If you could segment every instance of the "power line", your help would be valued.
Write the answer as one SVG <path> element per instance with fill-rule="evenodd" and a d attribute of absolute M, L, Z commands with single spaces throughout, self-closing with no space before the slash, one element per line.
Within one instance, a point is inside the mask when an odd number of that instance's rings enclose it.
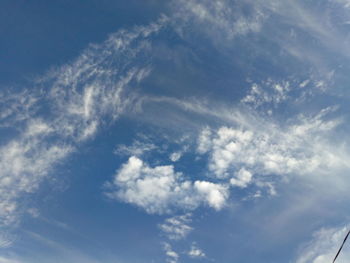
<path fill-rule="evenodd" d="M 333 263 L 335 262 L 341 251 L 350 233 L 350 231 L 349 231 L 346 236 L 344 240 L 343 241 L 343 242 L 336 255 L 333 261 Z"/>

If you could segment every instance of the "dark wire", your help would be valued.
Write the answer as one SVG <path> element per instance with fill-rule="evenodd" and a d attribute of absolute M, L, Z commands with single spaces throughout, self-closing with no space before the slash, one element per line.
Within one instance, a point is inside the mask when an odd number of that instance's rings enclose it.
<path fill-rule="evenodd" d="M 333 261 L 333 263 L 335 262 L 343 247 L 350 233 L 350 231 L 349 231 L 346 236 L 344 240 L 343 241 L 343 242 L 336 255 Z"/>

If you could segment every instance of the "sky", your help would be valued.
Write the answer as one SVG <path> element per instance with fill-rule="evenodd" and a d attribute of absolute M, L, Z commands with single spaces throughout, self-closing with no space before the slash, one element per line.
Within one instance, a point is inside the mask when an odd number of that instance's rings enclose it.
<path fill-rule="evenodd" d="M 332 261 L 350 226 L 349 200 L 350 192 L 349 100 L 350 66 L 350 0 L 142 0 L 73 0 L 47 1 L 1 0 L 0 8 L 0 263 L 187 263 L 196 262 L 327 263 Z M 350 256 L 350 245 L 346 245 L 336 262 L 345 263 Z"/>

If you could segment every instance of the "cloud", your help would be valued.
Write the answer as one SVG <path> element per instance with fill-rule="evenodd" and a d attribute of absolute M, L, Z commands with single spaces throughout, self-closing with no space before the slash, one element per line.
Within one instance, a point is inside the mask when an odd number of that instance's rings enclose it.
<path fill-rule="evenodd" d="M 167 235 L 169 239 L 174 240 L 179 240 L 184 238 L 191 232 L 193 228 L 189 225 L 191 222 L 191 214 L 186 214 L 184 215 L 177 216 L 171 217 L 166 219 L 164 223 L 159 225 L 159 228 Z"/>
<path fill-rule="evenodd" d="M 216 130 L 209 130 L 206 127 L 198 136 L 198 145 L 197 152 L 200 154 L 208 153 L 209 157 L 208 169 L 214 173 L 217 178 L 233 178 L 231 182 L 242 187 L 248 186 L 254 174 L 261 175 L 276 175 L 299 174 L 297 175 L 309 174 L 316 171 L 320 173 L 326 170 L 343 167 L 347 167 L 348 154 L 333 146 L 327 138 L 331 138 L 331 132 L 335 130 L 342 122 L 340 118 L 328 118 L 326 117 L 337 108 L 325 108 L 316 114 L 311 116 L 299 115 L 290 125 L 279 126 L 277 123 L 260 121 L 245 127 L 238 122 L 236 127 L 221 127 Z"/>
<path fill-rule="evenodd" d="M 37 91 L 29 91 L 27 88 L 19 92 L 9 89 L 8 90 L 4 90 L 0 92 L 0 128 L 7 127 L 13 127 L 17 122 L 17 124 L 26 120 L 30 119 L 37 110 L 38 106 L 37 104 L 41 97 Z"/>
<path fill-rule="evenodd" d="M 191 180 L 171 165 L 150 166 L 141 159 L 142 155 L 158 148 L 155 144 L 136 141 L 130 146 L 120 145 L 115 152 L 132 157 L 115 173 L 107 192 L 109 197 L 135 205 L 149 213 L 163 214 L 181 210 L 190 211 L 204 204 L 220 211 L 225 205 L 229 195 L 229 184 L 235 187 L 246 188 L 253 184 L 259 187 L 267 187 L 272 195 L 276 194 L 274 183 L 266 180 L 272 176 L 323 174 L 329 171 L 348 166 L 348 155 L 344 146 L 333 142 L 334 130 L 342 124 L 342 119 L 331 117 L 337 109 L 332 107 L 325 108 L 315 113 L 294 116 L 292 112 L 285 111 L 290 118 L 279 121 L 273 118 L 273 112 L 284 103 L 294 101 L 297 88 L 303 95 L 311 84 L 320 89 L 325 87 L 323 80 L 303 82 L 298 87 L 288 81 L 274 82 L 267 81 L 264 85 L 253 84 L 250 90 L 237 107 L 227 107 L 211 102 L 205 104 L 199 99 L 195 101 L 162 97 L 140 97 L 136 90 L 142 80 L 151 74 L 152 69 L 149 65 L 149 58 L 152 51 L 152 37 L 170 23 L 186 38 L 190 34 L 204 34 L 216 42 L 231 43 L 221 40 L 230 40 L 253 33 L 262 32 L 262 37 L 269 40 L 269 44 L 275 43 L 294 56 L 309 61 L 317 66 L 322 57 L 318 52 L 308 52 L 311 48 L 289 41 L 299 33 L 295 28 L 289 39 L 275 30 L 263 30 L 266 20 L 272 17 L 281 16 L 287 25 L 301 29 L 326 46 L 343 54 L 349 53 L 337 31 L 332 26 L 323 27 L 325 23 L 318 23 L 314 15 L 295 1 L 249 1 L 247 6 L 231 5 L 232 1 L 218 0 L 181 0 L 174 2 L 175 14 L 170 19 L 163 17 L 154 23 L 129 30 L 122 30 L 112 35 L 103 43 L 90 46 L 73 62 L 53 70 L 37 82 L 38 86 L 46 87 L 37 92 L 25 90 L 16 94 L 5 92 L 0 93 L 0 127 L 12 127 L 18 131 L 12 139 L 0 145 L 0 219 L 3 225 L 14 224 L 17 220 L 22 198 L 38 190 L 42 181 L 49 176 L 57 165 L 79 148 L 82 143 L 95 137 L 101 129 L 122 115 L 138 111 L 147 103 L 164 102 L 180 107 L 185 111 L 207 117 L 200 125 L 206 127 L 200 132 L 195 131 L 198 143 L 197 153 L 207 160 L 208 176 L 214 176 L 215 183 L 202 180 Z M 160 226 L 170 239 L 183 238 L 191 228 L 182 217 L 172 217 Z M 183 154 L 183 150 L 172 152 L 169 157 L 172 162 L 179 162 Z M 167 255 L 177 261 L 178 255 L 168 247 Z M 271 20 L 267 29 L 274 29 L 276 24 Z M 193 254 L 200 255 L 199 249 L 193 248 Z M 196 127 L 195 121 L 188 116 L 192 125 Z M 163 115 L 169 125 L 169 118 Z M 256 196 L 261 196 L 258 189 Z M 299 101 L 305 96 L 301 95 Z"/>
<path fill-rule="evenodd" d="M 167 258 L 167 262 L 171 263 L 175 263 L 178 262 L 179 257 L 178 253 L 177 253 L 174 251 L 169 243 L 164 243 L 164 247 L 163 245 L 164 250 L 166 253 Z"/>
<path fill-rule="evenodd" d="M 104 43 L 91 45 L 73 62 L 51 70 L 44 76 L 37 79 L 33 85 L 37 86 L 31 90 L 27 89 L 18 92 L 6 91 L 1 92 L 0 97 L 1 112 L 0 119 L 0 128 L 4 128 L 14 130 L 9 139 L 0 145 L 0 225 L 12 225 L 16 223 L 21 213 L 22 198 L 36 192 L 43 180 L 51 175 L 55 167 L 72 153 L 85 141 L 94 137 L 101 128 L 107 124 L 115 121 L 123 113 L 137 110 L 137 92 L 131 92 L 129 86 L 136 86 L 152 72 L 147 63 L 146 55 L 150 48 L 151 44 L 148 40 L 153 34 L 157 34 L 167 23 L 167 17 L 163 17 L 147 26 L 136 27 L 130 30 L 121 30 L 110 36 Z"/>
<path fill-rule="evenodd" d="M 211 147 L 211 134 L 212 136 L 211 130 L 207 127 L 203 129 L 198 137 L 198 144 L 197 149 L 198 153 L 203 154 L 209 151 Z"/>
<path fill-rule="evenodd" d="M 113 78 L 105 80 L 105 76 L 99 76 L 91 82 L 88 78 L 77 83 L 83 86 L 81 91 L 77 92 L 75 88 L 69 89 L 65 88 L 57 90 L 54 88 L 52 96 L 54 101 L 57 106 L 57 115 L 56 126 L 65 136 L 69 136 L 78 141 L 83 141 L 94 136 L 101 125 L 102 119 L 116 120 L 130 105 L 136 104 L 136 99 L 135 95 L 130 93 L 125 90 L 129 84 L 140 78 L 139 74 L 146 70 L 143 68 L 133 68 L 126 72 L 124 76 L 120 74 L 119 80 L 115 81 Z M 109 73 L 102 69 L 103 74 L 109 74 Z M 63 92 L 66 94 L 59 94 Z"/>
<path fill-rule="evenodd" d="M 173 162 L 175 162 L 179 161 L 182 156 L 182 152 L 174 152 L 170 154 L 169 159 Z"/>
<path fill-rule="evenodd" d="M 51 133 L 50 127 L 44 122 L 37 120 L 32 120 L 20 138 L 11 141 L 0 147 L 0 167 L 1 171 L 0 178 L 0 218 L 1 224 L 7 225 L 15 223 L 17 218 L 16 215 L 18 205 L 17 201 L 22 195 L 31 193 L 38 189 L 40 183 L 48 174 L 54 165 L 63 160 L 73 149 L 72 147 L 63 143 L 50 143 L 45 140 Z"/>
<path fill-rule="evenodd" d="M 332 83 L 327 76 L 331 73 L 346 74 L 340 67 L 343 58 L 348 57 L 349 51 L 347 35 L 348 31 L 347 26 L 349 22 L 348 15 L 349 2 L 345 0 L 330 1 L 326 0 L 318 2 L 319 9 L 312 2 L 304 3 L 291 0 L 281 1 L 271 0 L 243 1 L 217 0 L 182 0 L 172 2 L 173 9 L 172 24 L 182 38 L 195 41 L 204 37 L 209 42 L 205 44 L 212 44 L 229 55 L 232 48 L 242 44 L 250 50 L 243 58 L 254 64 L 254 61 L 262 59 L 283 74 L 288 71 L 293 77 L 297 73 L 304 76 L 316 75 L 330 84 Z M 323 84 L 323 88 L 335 93 L 336 87 L 329 87 Z M 264 69 L 253 69 L 265 75 Z M 243 65 L 253 65 L 246 61 Z"/>
<path fill-rule="evenodd" d="M 350 1 L 348 0 L 336 0 L 335 2 L 342 4 L 345 8 L 350 8 Z"/>
<path fill-rule="evenodd" d="M 190 251 L 188 251 L 188 255 L 192 258 L 203 258 L 207 256 L 205 254 L 194 242 L 191 247 Z"/>
<path fill-rule="evenodd" d="M 111 262 L 120 262 L 118 258 L 102 248 L 100 248 L 100 252 L 102 249 L 102 258 L 96 255 L 92 255 L 88 250 L 88 252 L 82 251 L 81 247 L 77 247 L 72 244 L 68 245 L 64 242 L 49 237 L 36 232 L 29 231 L 25 231 L 26 235 L 36 242 L 41 244 L 44 249 L 40 255 L 40 259 L 37 258 L 35 254 L 33 254 L 34 258 L 30 258 L 29 254 L 28 256 L 20 257 L 20 260 L 24 262 L 82 262 L 90 263 Z M 64 226 L 63 230 L 68 230 Z"/>
<path fill-rule="evenodd" d="M 243 188 L 247 187 L 250 182 L 252 181 L 252 177 L 253 177 L 252 173 L 245 169 L 246 168 L 242 168 L 236 173 L 235 178 L 231 178 L 230 183 L 233 185 Z"/>
<path fill-rule="evenodd" d="M 118 198 L 126 202 L 134 204 L 143 208 L 150 213 L 166 213 L 170 211 L 170 206 L 190 208 L 196 206 L 196 202 L 191 196 L 191 183 L 184 180 L 182 174 L 175 172 L 173 166 L 157 166 L 153 169 L 136 157 L 132 156 L 129 159 L 116 174 L 114 179 L 113 184 L 118 190 L 108 194 L 111 197 Z"/>
<path fill-rule="evenodd" d="M 128 162 L 122 165 L 115 175 L 113 181 L 107 184 L 108 191 L 106 193 L 110 198 L 119 200 L 136 205 L 142 208 L 147 212 L 152 214 L 155 213 L 160 214 L 169 213 L 175 209 L 188 210 L 193 210 L 202 204 L 206 204 L 214 209 L 218 210 L 223 207 L 228 196 L 228 192 L 226 187 L 218 184 L 204 181 L 197 181 L 193 182 L 186 180 L 182 173 L 175 171 L 173 165 L 150 167 L 139 158 L 133 156 L 129 158 Z"/>
<path fill-rule="evenodd" d="M 222 36 L 227 39 L 232 39 L 237 36 L 246 34 L 252 32 L 258 32 L 265 18 L 265 14 L 254 5 L 249 5 L 249 15 L 245 12 L 243 12 L 243 5 L 231 5 L 229 1 L 223 0 L 206 1 L 190 0 L 185 1 L 183 0 L 173 2 L 176 11 L 175 14 L 175 18 L 182 20 L 186 23 L 190 23 L 195 24 L 197 29 L 203 32 L 203 31 L 213 37 L 212 40 L 215 40 L 215 37 Z M 203 25 L 207 25 L 204 28 Z"/>
<path fill-rule="evenodd" d="M 266 87 L 263 88 L 257 84 L 253 84 L 250 90 L 246 96 L 240 102 L 249 105 L 256 109 L 264 105 L 269 104 L 269 110 L 273 109 L 277 107 L 277 105 L 287 100 L 289 95 L 291 92 L 290 82 L 286 82 L 281 84 L 277 83 L 271 83 L 269 80 L 266 84 Z M 295 88 L 293 90 L 295 93 Z"/>
<path fill-rule="evenodd" d="M 0 233 L 0 249 L 5 249 L 12 246 L 12 245 L 16 240 L 16 236 L 11 233 L 8 231 L 2 229 L 2 231 Z"/>
<path fill-rule="evenodd" d="M 18 261 L 18 260 L 5 257 L 0 256 L 0 263 L 20 263 L 23 261 Z"/>
<path fill-rule="evenodd" d="M 193 126 L 193 132 L 196 138 L 191 141 L 197 141 L 197 158 L 207 162 L 207 169 L 204 174 L 236 187 L 245 188 L 252 186 L 260 188 L 266 188 L 270 195 L 276 195 L 276 185 L 283 180 L 286 181 L 295 176 L 304 176 L 298 178 L 321 178 L 320 175 L 325 175 L 331 172 L 347 169 L 349 156 L 346 143 L 336 140 L 338 131 L 344 128 L 345 124 L 344 117 L 340 116 L 339 106 L 326 106 L 322 108 L 315 104 L 307 112 L 303 110 L 316 93 L 318 84 L 315 80 L 291 81 L 274 81 L 270 79 L 259 85 L 253 84 L 252 87 L 238 104 L 233 107 L 207 100 L 182 100 L 166 97 L 148 97 L 147 103 L 163 103 L 175 106 L 187 113 L 187 117 Z M 305 92 L 315 89 L 315 93 L 306 95 Z M 254 98 L 247 101 L 246 97 L 253 94 Z M 288 113 L 288 118 L 284 116 L 281 112 Z M 257 190 L 257 196 L 261 195 L 261 191 Z M 182 123 L 176 123 L 176 126 L 181 127 Z M 253 90 L 258 86 L 259 92 Z M 200 131 L 195 130 L 204 126 Z M 319 95 L 323 97 L 322 91 Z M 206 116 L 204 120 L 200 117 Z"/>
<path fill-rule="evenodd" d="M 123 156 L 137 156 L 139 157 L 146 153 L 153 151 L 158 149 L 158 145 L 157 147 L 154 143 L 145 142 L 137 140 L 135 140 L 132 144 L 128 146 L 123 144 L 117 146 L 114 152 L 115 154 Z"/>
<path fill-rule="evenodd" d="M 203 198 L 205 198 L 209 205 L 210 206 L 217 210 L 218 210 L 222 209 L 225 204 L 226 200 L 227 199 L 229 194 L 226 186 L 221 185 L 210 182 L 204 181 L 195 181 L 194 185 L 194 189 L 198 191 L 199 195 Z"/>
<path fill-rule="evenodd" d="M 344 227 L 332 228 L 324 228 L 314 233 L 312 240 L 302 248 L 300 253 L 298 257 L 295 262 L 298 263 L 321 263 L 332 262 L 348 231 L 348 227 Z M 350 255 L 350 250 L 345 245 L 340 255 L 338 256 L 337 263 L 347 262 Z"/>
<path fill-rule="evenodd" d="M 146 26 L 135 27 L 130 30 L 121 30 L 113 34 L 103 43 L 96 45 L 91 45 L 73 62 L 51 72 L 44 78 L 40 80 L 40 84 L 50 86 L 49 93 L 49 98 L 52 103 L 51 111 L 55 117 L 54 126 L 63 135 L 70 138 L 76 142 L 80 142 L 94 137 L 98 130 L 104 125 L 114 121 L 123 113 L 137 111 L 139 96 L 135 90 L 130 89 L 135 87 L 151 73 L 147 57 L 152 45 L 150 38 L 161 30 L 167 23 L 167 19 L 164 15 L 157 21 Z"/>

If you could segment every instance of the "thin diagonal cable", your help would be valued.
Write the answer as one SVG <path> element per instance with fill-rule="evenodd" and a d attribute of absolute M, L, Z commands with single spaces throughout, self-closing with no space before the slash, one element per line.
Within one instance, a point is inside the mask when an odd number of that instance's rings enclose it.
<path fill-rule="evenodd" d="M 350 233 L 350 231 L 349 231 L 346 236 L 344 240 L 343 241 L 343 242 L 336 255 L 333 261 L 333 263 L 335 262 L 341 251 Z"/>

